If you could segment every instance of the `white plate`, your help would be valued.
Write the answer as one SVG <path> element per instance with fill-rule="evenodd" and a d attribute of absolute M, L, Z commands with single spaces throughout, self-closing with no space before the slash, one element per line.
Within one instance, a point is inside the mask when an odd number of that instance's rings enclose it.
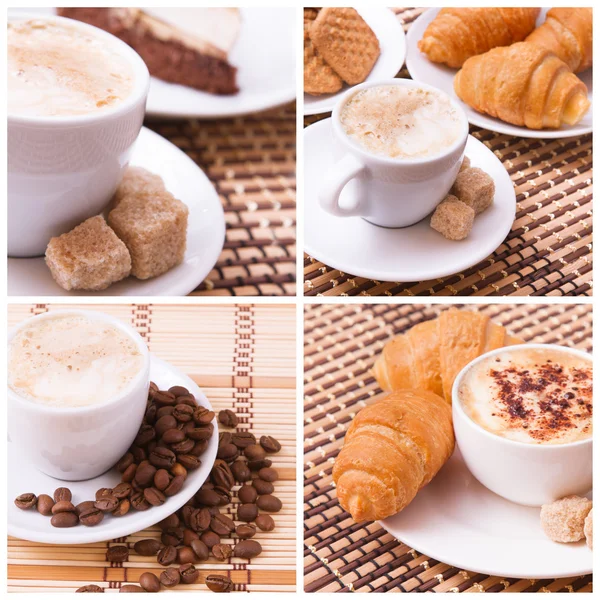
<path fill-rule="evenodd" d="M 381 525 L 396 538 L 432 558 L 462 569 L 503 577 L 544 579 L 577 576 L 592 572 L 592 553 L 583 542 L 568 544 L 554 543 L 546 537 L 540 525 L 540 509 L 514 504 L 489 491 L 471 475 L 458 450 L 431 483 L 421 490 L 411 504 L 400 513 L 382 521 Z"/>
<path fill-rule="evenodd" d="M 185 295 L 192 291 L 203 281 L 217 261 L 223 247 L 225 235 L 225 223 L 223 211 L 217 192 L 205 174 L 187 155 L 165 139 L 148 129 L 143 128 L 134 148 L 131 164 L 143 167 L 163 177 L 167 189 L 188 206 L 189 210 L 187 238 L 187 247 L 183 263 L 158 277 L 143 281 L 130 277 L 118 282 L 101 292 L 66 291 L 54 281 L 43 258 L 8 258 L 8 294 L 12 296 L 80 296 L 86 295 L 103 296 L 178 296 Z"/>
<path fill-rule="evenodd" d="M 331 151 L 332 136 L 329 118 L 305 128 L 305 225 L 304 230 L 305 252 L 328 265 L 345 273 L 380 281 L 411 282 L 440 278 L 463 271 L 488 257 L 503 241 L 511 229 L 515 217 L 516 201 L 512 181 L 498 158 L 483 144 L 469 135 L 465 153 L 471 160 L 472 166 L 480 167 L 494 178 L 496 190 L 493 206 L 477 217 L 470 235 L 463 241 L 449 241 L 429 226 L 429 217 L 410 227 L 401 229 L 388 229 L 373 225 L 359 217 L 335 217 L 321 208 L 318 201 L 318 192 L 322 179 L 333 163 Z M 347 186 L 343 194 L 350 190 Z"/>
<path fill-rule="evenodd" d="M 418 18 L 411 26 L 407 35 L 407 49 L 406 64 L 412 78 L 436 87 L 446 92 L 458 101 L 463 107 L 471 124 L 504 134 L 528 138 L 540 138 L 544 139 L 559 138 L 581 135 L 592 132 L 592 106 L 580 123 L 575 126 L 564 126 L 557 130 L 534 130 L 509 124 L 495 118 L 479 113 L 461 101 L 454 92 L 453 81 L 457 70 L 438 63 L 434 63 L 418 50 L 417 45 L 428 25 L 434 18 L 440 9 L 429 9 Z M 591 68 L 578 75 L 586 85 L 589 91 L 589 98 L 592 103 L 592 70 Z M 542 8 L 537 23 L 539 25 L 544 22 L 548 8 Z"/>
<path fill-rule="evenodd" d="M 74 504 L 94 499 L 96 491 L 103 487 L 113 488 L 120 480 L 120 473 L 112 470 L 94 479 L 78 482 L 58 480 L 40 472 L 25 460 L 12 443 L 8 442 L 8 478 L 7 487 L 8 523 L 7 530 L 9 535 L 30 541 L 53 544 L 84 544 L 122 538 L 151 526 L 175 512 L 189 500 L 207 479 L 215 461 L 218 445 L 218 424 L 214 418 L 214 433 L 202 458 L 202 467 L 190 472 L 181 491 L 174 496 L 168 498 L 163 505 L 144 511 L 131 510 L 126 516 L 118 518 L 107 517 L 96 527 L 78 526 L 66 529 L 56 529 L 50 523 L 50 518 L 41 515 L 35 510 L 20 510 L 14 504 L 14 499 L 22 493 L 31 492 L 37 495 L 44 493 L 52 495 L 56 488 L 64 486 L 73 492 Z M 175 385 L 183 385 L 192 393 L 200 404 L 212 410 L 210 402 L 194 381 L 166 362 L 151 355 L 150 378 L 163 390 Z"/>
<path fill-rule="evenodd" d="M 292 101 L 296 98 L 295 59 L 296 20 L 295 7 L 244 7 L 240 9 L 242 23 L 239 37 L 230 54 L 229 60 L 238 70 L 237 79 L 240 90 L 236 95 L 224 96 L 211 94 L 152 78 L 147 105 L 147 114 L 151 116 L 179 118 L 220 118 L 244 115 L 266 110 Z M 24 9 L 19 12 L 43 12 L 51 15 L 57 9 L 39 8 Z"/>
<path fill-rule="evenodd" d="M 390 9 L 379 6 L 364 6 L 355 8 L 375 33 L 379 41 L 381 53 L 371 72 L 366 79 L 367 82 L 394 78 L 403 66 L 406 52 L 405 34 L 401 24 L 395 15 Z M 310 115 L 331 112 L 336 103 L 349 87 L 345 83 L 343 87 L 338 93 L 315 96 L 304 93 L 304 115 Z"/>

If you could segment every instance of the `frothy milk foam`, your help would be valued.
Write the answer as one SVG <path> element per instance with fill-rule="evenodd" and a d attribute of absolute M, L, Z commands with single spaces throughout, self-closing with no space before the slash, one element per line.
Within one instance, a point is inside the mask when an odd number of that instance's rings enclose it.
<path fill-rule="evenodd" d="M 103 37 L 93 35 L 79 28 L 66 25 L 57 20 L 33 20 L 9 22 L 7 35 L 8 43 L 8 114 L 28 116 L 62 116 L 86 114 L 102 110 L 120 103 L 130 94 L 133 88 L 134 76 L 132 68 L 125 58 L 118 53 L 116 42 L 112 44 Z"/>
<path fill-rule="evenodd" d="M 381 156 L 399 159 L 424 158 L 438 155 L 454 143 L 460 137 L 462 127 L 459 115 L 447 96 L 443 94 L 419 88 L 412 88 L 396 85 L 369 87 L 354 94 L 342 108 L 340 119 L 346 134 L 368 152 Z"/>
<path fill-rule="evenodd" d="M 34 322 L 18 331 L 9 344 L 8 357 L 8 386 L 21 397 L 43 405 L 55 407 L 83 407 L 106 402 L 126 388 L 143 367 L 143 358 L 135 342 L 126 333 L 104 321 L 92 319 L 79 315 L 58 316 Z"/>

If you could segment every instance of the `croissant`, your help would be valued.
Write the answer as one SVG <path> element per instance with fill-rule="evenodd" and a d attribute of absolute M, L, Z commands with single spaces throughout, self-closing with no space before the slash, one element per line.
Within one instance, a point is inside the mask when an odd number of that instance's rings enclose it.
<path fill-rule="evenodd" d="M 454 434 L 452 424 L 451 408 L 442 398 L 426 390 L 398 390 L 360 411 L 353 421 L 346 434 L 343 448 L 335 461 L 333 475 L 340 504 L 357 521 L 382 519 L 398 512 L 410 503 L 422 487 L 429 483 L 452 454 L 454 447 Z"/>
<path fill-rule="evenodd" d="M 593 36 L 593 13 L 592 8 L 553 8 L 548 11 L 546 21 L 526 38 L 527 42 L 533 43 L 552 52 L 569 66 L 574 73 L 582 72 L 592 66 L 593 56 L 592 40 Z"/>
<path fill-rule="evenodd" d="M 533 31 L 540 9 L 536 8 L 442 8 L 427 27 L 422 38 L 418 43 L 418 47 L 432 62 L 443 63 L 454 68 L 460 68 L 468 58 L 485 52 L 497 46 L 506 46 L 525 39 L 527 35 Z"/>
<path fill-rule="evenodd" d="M 373 373 L 380 387 L 385 391 L 407 388 L 429 390 L 451 402 L 451 394 L 454 380 L 462 368 L 477 356 L 494 349 L 510 345 L 524 343 L 520 339 L 509 335 L 505 328 L 492 322 L 489 317 L 481 313 L 452 308 L 440 314 L 438 318 L 415 325 L 407 333 L 395 337 L 385 345 L 373 368 Z"/>
<path fill-rule="evenodd" d="M 519 42 L 508 47 L 496 48 L 484 54 L 468 59 L 454 78 L 454 89 L 459 98 L 475 110 L 518 126 L 525 126 L 531 129 L 558 128 L 563 124 L 574 125 L 582 119 L 590 105 L 585 84 L 571 72 L 566 64 L 548 50 L 527 42 Z"/>

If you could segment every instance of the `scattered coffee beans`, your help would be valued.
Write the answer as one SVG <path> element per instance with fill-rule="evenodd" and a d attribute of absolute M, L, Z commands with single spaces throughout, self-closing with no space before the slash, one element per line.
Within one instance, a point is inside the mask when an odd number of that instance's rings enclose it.
<path fill-rule="evenodd" d="M 158 553 L 157 557 L 157 561 L 160 565 L 165 566 L 170 565 L 176 561 L 177 557 L 177 550 L 174 546 L 168 545 L 162 548 Z"/>
<path fill-rule="evenodd" d="M 153 573 L 149 572 L 145 572 L 140 576 L 139 581 L 142 588 L 146 591 L 152 593 L 156 593 L 160 591 L 161 585 L 159 578 Z"/>
<path fill-rule="evenodd" d="M 117 546 L 111 546 L 107 549 L 106 556 L 106 561 L 113 563 L 121 563 L 126 562 L 129 558 L 129 550 L 127 546 L 119 545 Z"/>
<path fill-rule="evenodd" d="M 234 549 L 234 555 L 235 557 L 248 559 L 253 558 L 259 555 L 262 551 L 261 545 L 256 540 L 246 539 L 239 542 L 236 545 Z"/>
<path fill-rule="evenodd" d="M 279 512 L 282 507 L 282 502 L 276 497 L 272 495 L 263 495 L 259 496 L 256 502 L 257 506 L 262 510 L 269 512 Z"/>
<path fill-rule="evenodd" d="M 125 584 L 127 585 L 122 585 L 119 591 L 121 593 L 144 593 L 145 591 L 143 588 L 137 585 L 129 584 Z"/>
<path fill-rule="evenodd" d="M 37 499 L 37 503 L 36 507 L 39 513 L 45 516 L 52 516 L 52 509 L 55 503 L 53 499 L 49 495 L 45 494 L 41 494 Z"/>
<path fill-rule="evenodd" d="M 236 529 L 236 535 L 241 539 L 247 539 L 253 537 L 256 533 L 256 525 L 249 523 L 245 523 L 237 526 Z M 256 518 L 258 522 L 258 519 L 263 515 L 258 515 L 260 516 Z"/>
<path fill-rule="evenodd" d="M 227 409 L 225 410 L 221 410 L 218 415 L 218 420 L 224 427 L 233 428 L 237 427 L 239 422 L 237 416 L 233 411 Z"/>
<path fill-rule="evenodd" d="M 66 501 L 71 502 L 72 498 L 72 494 L 69 488 L 63 487 L 58 487 L 54 492 L 54 501 L 57 503 L 62 501 Z"/>
<path fill-rule="evenodd" d="M 218 543 L 212 547 L 211 551 L 215 559 L 219 561 L 224 561 L 228 560 L 231 556 L 233 551 L 230 545 Z"/>
<path fill-rule="evenodd" d="M 90 585 L 86 585 L 81 587 L 76 590 L 76 593 L 104 593 L 104 588 L 101 587 L 97 585 L 91 584 Z"/>
<path fill-rule="evenodd" d="M 260 514 L 255 521 L 257 527 L 263 531 L 272 531 L 275 527 L 275 523 L 273 519 L 270 515 L 264 514 Z"/>
<path fill-rule="evenodd" d="M 78 515 L 74 512 L 61 512 L 63 513 L 54 514 L 51 519 L 51 525 L 58 528 L 64 528 L 73 527 L 77 525 L 79 521 Z"/>
<path fill-rule="evenodd" d="M 225 576 L 212 574 L 206 576 L 205 581 L 208 588 L 212 591 L 218 593 L 228 593 L 232 591 L 233 585 L 232 580 Z"/>
<path fill-rule="evenodd" d="M 144 539 L 135 543 L 133 548 L 136 554 L 144 556 L 156 556 L 158 552 L 162 547 L 161 543 L 154 539 Z"/>
<path fill-rule="evenodd" d="M 264 450 L 268 453 L 278 453 L 281 449 L 281 444 L 274 438 L 270 436 L 262 436 L 260 439 L 260 444 Z"/>
<path fill-rule="evenodd" d="M 180 583 L 180 573 L 178 569 L 171 567 L 162 572 L 159 579 L 162 585 L 166 587 L 173 587 Z"/>
<path fill-rule="evenodd" d="M 199 572 L 192 563 L 186 563 L 181 565 L 179 569 L 181 581 L 186 584 L 192 584 L 197 580 L 199 576 Z"/>
<path fill-rule="evenodd" d="M 27 493 L 19 495 L 14 502 L 17 507 L 23 510 L 29 509 L 36 505 L 37 501 L 36 495 L 32 493 Z"/>
<path fill-rule="evenodd" d="M 246 504 L 255 502 L 258 496 L 258 492 L 257 492 L 256 488 L 251 485 L 242 485 L 238 491 L 238 498 L 241 503 Z"/>

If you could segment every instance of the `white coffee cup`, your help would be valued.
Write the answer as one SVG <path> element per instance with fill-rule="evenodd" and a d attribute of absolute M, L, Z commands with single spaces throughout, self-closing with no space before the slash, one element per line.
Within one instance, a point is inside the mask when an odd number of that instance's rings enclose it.
<path fill-rule="evenodd" d="M 523 345 L 497 349 L 484 354 L 465 366 L 456 378 L 452 390 L 453 421 L 457 444 L 464 460 L 471 473 L 487 488 L 510 501 L 527 506 L 540 506 L 572 494 L 583 495 L 592 489 L 592 437 L 570 443 L 545 445 L 520 442 L 493 434 L 482 427 L 470 418 L 465 411 L 459 397 L 459 391 L 463 378 L 472 367 L 482 361 L 501 353 L 522 351 Z M 526 349 L 552 350 L 579 357 L 591 362 L 591 357 L 585 352 L 557 345 L 539 344 L 527 344 Z"/>
<path fill-rule="evenodd" d="M 423 83 L 407 79 L 392 79 L 383 81 L 363 83 L 352 88 L 342 96 L 334 108 L 331 120 L 333 133 L 334 155 L 337 161 L 326 177 L 321 188 L 319 198 L 322 208 L 331 214 L 342 217 L 359 216 L 376 225 L 393 228 L 410 226 L 426 217 L 448 193 L 459 171 L 468 136 L 468 123 L 465 113 L 455 101 L 448 97 L 460 120 L 460 135 L 454 143 L 440 153 L 430 157 L 405 159 L 383 157 L 370 153 L 351 140 L 344 130 L 340 117 L 343 107 L 352 96 L 366 88 L 393 85 L 428 90 L 447 97 L 443 92 Z M 340 201 L 344 189 L 348 184 L 350 193 Z"/>
<path fill-rule="evenodd" d="M 135 330 L 116 318 L 97 311 L 77 310 L 54 310 L 23 321 L 9 333 L 8 340 L 9 344 L 18 331 L 36 321 L 55 318 L 61 315 L 78 315 L 94 320 L 100 320 L 125 333 L 135 344 L 143 359 L 142 367 L 132 380 L 118 395 L 103 402 L 81 407 L 57 407 L 41 404 L 21 397 L 8 386 L 8 432 L 11 443 L 15 444 L 33 465 L 42 472 L 61 480 L 75 481 L 93 478 L 110 469 L 127 451 L 137 434 L 145 412 L 148 395 L 150 371 L 150 356 L 145 342 Z"/>
<path fill-rule="evenodd" d="M 132 148 L 142 126 L 150 80 L 148 70 L 144 62 L 132 48 L 108 33 L 86 24 L 61 17 L 42 18 L 66 23 L 71 27 L 84 30 L 101 39 L 105 38 L 131 65 L 134 76 L 134 87 L 129 96 L 114 106 L 97 112 L 71 116 L 34 116 L 8 114 L 8 255 L 14 257 L 26 257 L 43 255 L 50 238 L 66 232 L 86 219 L 102 212 L 113 194 L 127 166 Z M 9 21 L 32 19 L 41 20 L 38 15 L 10 14 Z"/>

